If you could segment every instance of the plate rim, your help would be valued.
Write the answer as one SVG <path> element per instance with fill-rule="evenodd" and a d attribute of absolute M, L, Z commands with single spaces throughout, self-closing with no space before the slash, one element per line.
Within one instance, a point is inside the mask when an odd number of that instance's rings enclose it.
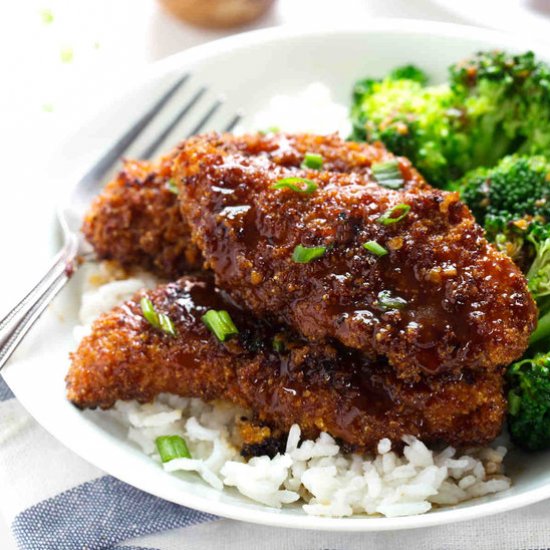
<path fill-rule="evenodd" d="M 317 516 L 286 514 L 275 508 L 256 509 L 248 508 L 181 491 L 168 495 L 154 487 L 154 481 L 146 476 L 137 484 L 135 477 L 129 474 L 127 469 L 97 455 L 92 460 L 86 456 L 86 445 L 69 441 L 64 431 L 47 422 L 43 423 L 34 404 L 26 399 L 23 389 L 10 385 L 9 364 L 2 374 L 18 400 L 31 416 L 58 441 L 89 463 L 130 485 L 160 498 L 207 513 L 235 520 L 276 527 L 314 530 L 352 532 L 370 532 L 420 528 L 460 522 L 509 511 L 550 498 L 550 484 L 494 501 L 484 502 L 461 508 L 438 509 L 433 512 L 421 515 L 394 518 L 380 517 L 363 517 L 333 518 Z M 416 19 L 388 18 L 376 18 L 365 22 L 327 27 L 323 26 L 313 26 L 305 29 L 290 25 L 256 30 L 238 34 L 212 41 L 174 54 L 143 67 L 141 75 L 131 79 L 110 99 L 99 104 L 90 117 L 76 123 L 81 128 L 86 121 L 98 117 L 106 108 L 125 96 L 141 84 L 145 84 L 171 72 L 215 55 L 221 51 L 237 50 L 248 46 L 295 38 L 334 35 L 345 33 L 404 32 L 411 34 L 426 34 L 509 43 L 511 48 L 530 48 L 550 58 L 550 44 L 521 34 L 487 29 L 471 25 Z M 55 156 L 59 155 L 64 143 L 79 132 L 74 126 L 59 140 Z"/>

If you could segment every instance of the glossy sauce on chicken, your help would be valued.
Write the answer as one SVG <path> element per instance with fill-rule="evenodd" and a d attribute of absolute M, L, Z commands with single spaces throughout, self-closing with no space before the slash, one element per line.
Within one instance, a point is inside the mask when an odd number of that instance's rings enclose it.
<path fill-rule="evenodd" d="M 536 309 L 521 272 L 508 257 L 496 251 L 483 237 L 483 232 L 457 194 L 431 189 L 405 159 L 397 159 L 381 147 L 362 145 L 363 169 L 356 173 L 331 172 L 329 163 L 320 170 L 301 169 L 294 144 L 303 136 L 235 136 L 213 134 L 190 139 L 182 145 L 175 162 L 174 177 L 179 186 L 182 215 L 190 225 L 193 238 L 205 258 L 205 265 L 215 272 L 217 284 L 257 316 L 288 325 L 308 339 L 320 342 L 334 339 L 367 355 L 372 362 L 383 355 L 402 377 L 418 380 L 420 375 L 459 371 L 463 368 L 490 369 L 507 364 L 521 355 L 536 321 Z M 379 185 L 369 167 L 372 163 L 396 161 L 403 181 L 398 191 Z M 309 194 L 273 187 L 288 177 L 308 178 L 317 188 Z M 307 263 L 297 263 L 292 256 L 298 246 L 323 248 L 323 255 Z M 363 245 L 371 240 L 388 251 L 382 258 L 366 250 Z M 405 215 L 398 221 L 390 219 L 405 210 Z M 342 150 L 349 151 L 349 144 L 340 141 Z M 331 152 L 336 150 L 333 136 Z"/>
<path fill-rule="evenodd" d="M 147 402 L 163 391 L 208 400 L 223 399 L 252 410 L 255 420 L 285 434 L 293 423 L 299 423 L 305 437 L 313 437 L 324 430 L 346 444 L 349 449 L 373 449 L 381 438 L 388 437 L 396 442 L 405 434 L 417 435 L 425 441 L 443 441 L 454 444 L 483 443 L 492 440 L 500 431 L 505 409 L 500 372 L 488 373 L 462 372 L 459 376 L 447 375 L 425 378 L 422 382 L 410 383 L 399 379 L 385 361 L 372 362 L 359 352 L 326 344 L 311 344 L 281 328 L 255 319 L 232 304 L 224 294 L 214 287 L 210 277 L 188 277 L 150 291 L 142 292 L 97 320 L 74 354 L 67 378 L 68 398 L 81 408 L 110 407 L 119 399 Z M 208 309 L 227 310 L 239 331 L 238 335 L 225 342 L 218 341 L 201 319 Z M 157 312 L 167 314 L 174 324 L 178 336 L 173 337 L 154 327 L 145 319 L 140 306 L 140 299 L 145 293 Z M 274 350 L 274 339 L 279 340 L 278 351 Z"/>

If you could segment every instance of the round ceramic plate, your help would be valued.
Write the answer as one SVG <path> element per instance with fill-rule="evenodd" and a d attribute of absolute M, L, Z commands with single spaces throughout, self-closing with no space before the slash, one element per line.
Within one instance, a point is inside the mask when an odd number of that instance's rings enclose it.
<path fill-rule="evenodd" d="M 265 107 L 274 94 L 297 92 L 316 80 L 327 83 L 337 101 L 347 105 L 354 81 L 360 77 L 382 75 L 397 65 L 412 62 L 427 70 L 434 80 L 443 80 L 449 64 L 479 49 L 503 48 L 520 51 L 532 48 L 544 59 L 550 60 L 550 52 L 527 40 L 478 29 L 428 22 L 388 20 L 353 29 L 322 31 L 275 29 L 240 35 L 187 51 L 158 63 L 88 122 L 75 123 L 75 134 L 60 146 L 56 172 L 66 182 L 74 181 L 74 176 L 85 167 L 180 74 L 187 72 L 194 74 L 190 86 L 207 85 L 210 91 L 204 105 L 218 93 L 225 94 L 225 105 L 218 117 L 211 121 L 211 128 L 219 127 L 230 114 L 244 107 L 248 115 Z M 171 476 L 127 440 L 121 428 L 100 412 L 80 412 L 65 400 L 64 377 L 68 367 L 68 353 L 75 346 L 72 333 L 79 301 L 79 281 L 77 275 L 32 331 L 5 372 L 6 379 L 20 401 L 40 423 L 60 441 L 91 463 L 135 487 L 177 503 L 229 518 L 278 526 L 329 530 L 370 531 L 420 527 L 464 520 L 515 508 L 550 497 L 550 452 L 527 456 L 512 453 L 508 461 L 508 470 L 513 479 L 513 487 L 506 492 L 413 517 L 391 518 L 376 517 L 322 518 L 305 515 L 300 506 L 276 510 L 254 503 L 233 490 L 215 491 L 194 474 Z M 56 224 L 52 223 L 35 237 L 42 245 L 46 236 L 53 252 L 57 242 Z M 44 219 L 35 207 L 37 224 Z M 177 109 L 178 100 L 171 107 Z"/>

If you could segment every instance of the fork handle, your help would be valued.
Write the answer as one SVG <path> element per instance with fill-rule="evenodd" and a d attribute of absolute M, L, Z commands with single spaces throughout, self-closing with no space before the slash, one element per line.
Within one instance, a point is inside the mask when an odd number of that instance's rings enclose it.
<path fill-rule="evenodd" d="M 48 305 L 67 282 L 78 267 L 76 259 L 77 242 L 75 236 L 69 236 L 61 250 L 57 255 L 46 273 L 35 286 L 0 322 L 0 372 L 29 330 L 42 314 Z"/>

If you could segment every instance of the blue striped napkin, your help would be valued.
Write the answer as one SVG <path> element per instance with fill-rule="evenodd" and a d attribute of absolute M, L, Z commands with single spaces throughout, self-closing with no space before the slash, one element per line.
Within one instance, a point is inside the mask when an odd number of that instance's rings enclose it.
<path fill-rule="evenodd" d="M 439 550 L 548 549 L 550 542 L 550 501 L 519 510 L 470 522 L 434 528 L 386 533 L 354 534 L 304 531 L 271 528 L 222 519 L 159 499 L 117 480 L 85 462 L 55 440 L 33 420 L 17 401 L 0 376 L 0 512 L 10 525 L 15 539 L 22 550 L 207 550 L 279 550 L 283 549 L 328 550 L 390 549 Z"/>

